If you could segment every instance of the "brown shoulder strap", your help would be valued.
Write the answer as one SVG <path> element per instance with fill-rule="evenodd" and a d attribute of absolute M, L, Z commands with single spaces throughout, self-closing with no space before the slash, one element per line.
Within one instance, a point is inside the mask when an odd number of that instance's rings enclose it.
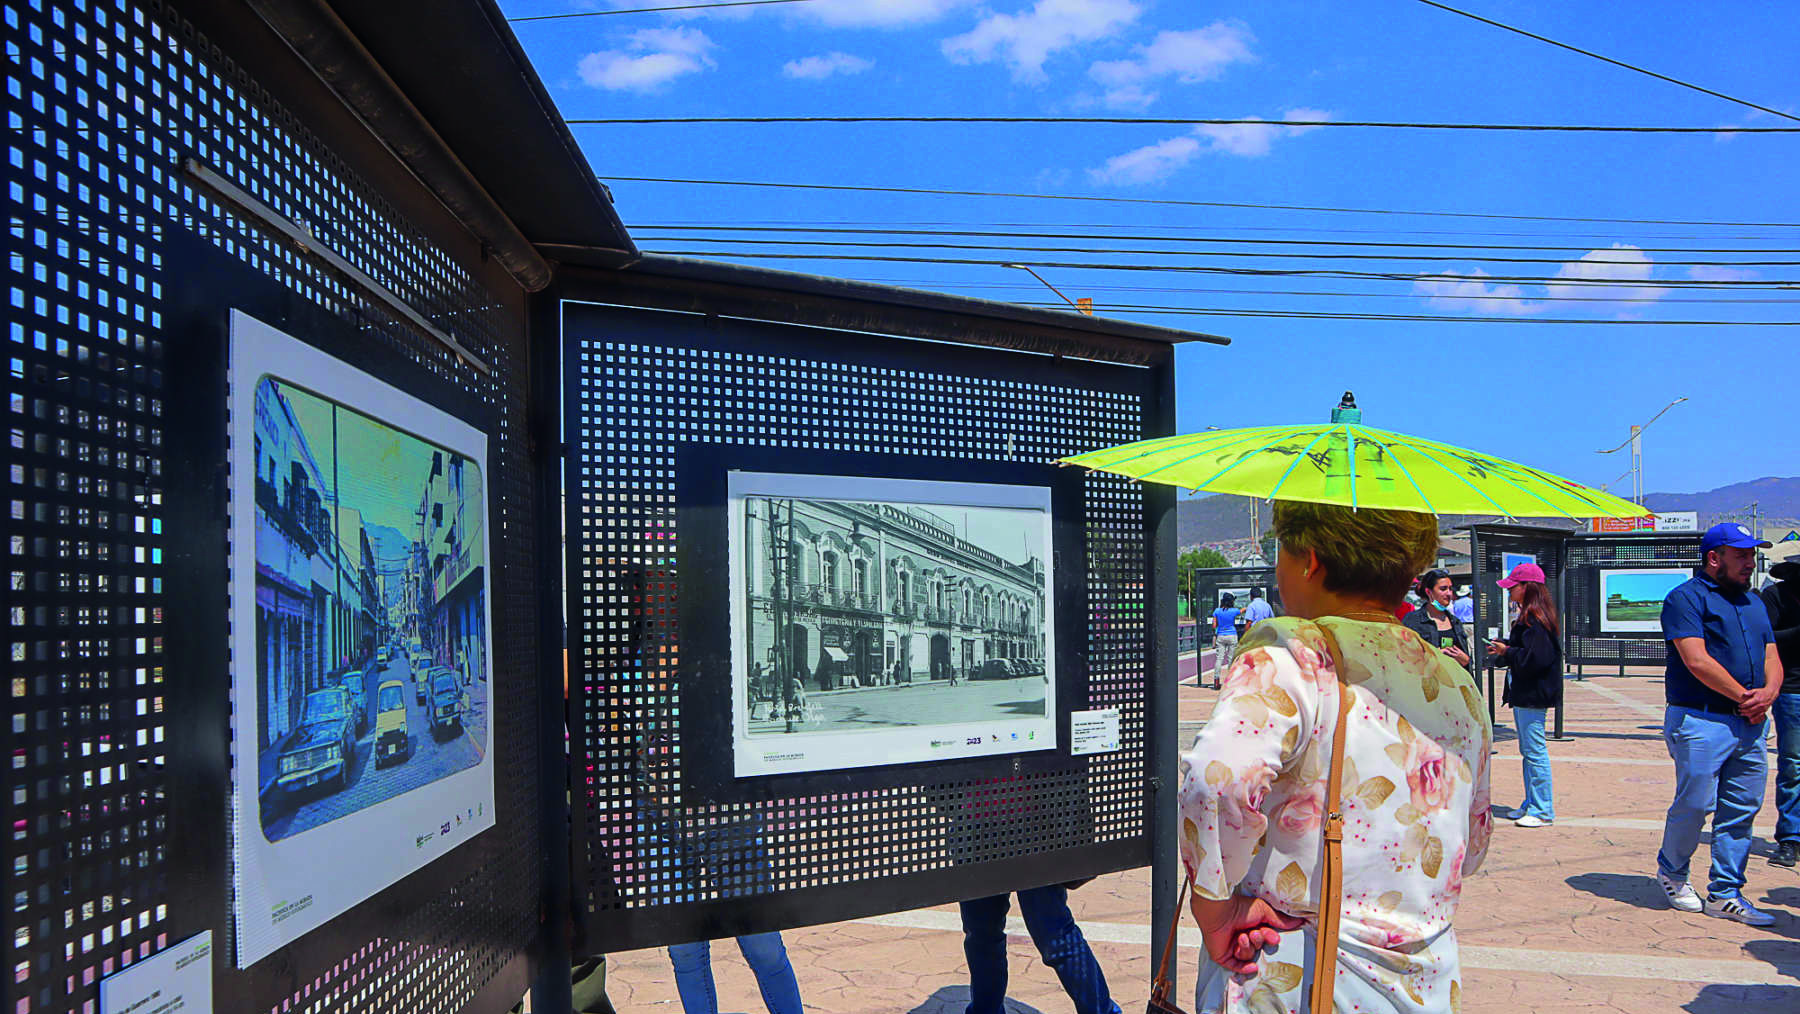
<path fill-rule="evenodd" d="M 1170 965 L 1183 915 L 1187 894 L 1192 884 L 1192 875 L 1188 874 L 1179 893 L 1172 920 L 1153 983 L 1151 998 L 1152 1010 L 1157 1001 L 1162 1001 L 1166 1006 L 1175 986 L 1169 974 Z"/>
<path fill-rule="evenodd" d="M 1336 964 L 1342 904 L 1342 841 L 1343 837 L 1342 778 L 1348 714 L 1354 702 L 1354 696 L 1346 682 L 1343 658 L 1335 635 L 1328 625 L 1320 623 L 1337 678 L 1338 699 L 1327 787 L 1323 836 L 1321 893 L 1317 921 L 1310 1010 L 1314 1014 L 1332 1014 Z"/>

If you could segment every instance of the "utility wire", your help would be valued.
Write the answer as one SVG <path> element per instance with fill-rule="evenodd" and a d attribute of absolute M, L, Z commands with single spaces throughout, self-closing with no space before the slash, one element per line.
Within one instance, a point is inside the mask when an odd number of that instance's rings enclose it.
<path fill-rule="evenodd" d="M 706 236 L 708 242 L 741 246 L 784 246 L 794 248 L 919 249 L 1037 253 L 1108 254 L 1147 256 L 1217 257 L 1338 261 L 1342 260 L 1434 260 L 1427 254 L 1252 251 L 1204 249 L 1190 250 L 1126 247 L 1058 246 L 1015 245 L 988 243 L 810 240 L 779 238 L 770 239 Z M 1654 265 L 1743 267 L 1800 266 L 1800 260 L 1658 260 L 1583 258 L 1576 263 L 1599 266 L 1647 267 Z M 1568 257 L 1528 257 L 1457 254 L 1454 259 L 1460 262 L 1522 264 L 1557 264 L 1572 263 Z M 688 236 L 638 235 L 633 238 L 639 244 L 690 241 Z"/>
<path fill-rule="evenodd" d="M 1725 305 L 1784 305 L 1800 303 L 1800 298 L 1750 298 L 1622 297 L 1567 296 L 1550 294 L 1535 296 L 1525 295 L 1459 294 L 1449 297 L 1436 293 L 1419 291 L 1397 292 L 1370 292 L 1311 290 L 1153 286 L 1099 286 L 1084 284 L 1079 287 L 1082 293 L 1111 292 L 1139 292 L 1176 294 L 1273 295 L 1370 299 L 1418 299 L 1453 298 L 1457 300 L 1535 303 L 1564 302 L 1589 303 L 1667 303 Z M 1023 283 L 957 283 L 923 280 L 864 278 L 865 282 L 897 286 L 971 291 L 1010 290 L 1037 290 L 1040 286 Z"/>
<path fill-rule="evenodd" d="M 1792 121 L 1800 122 L 1800 118 L 1789 113 L 1736 97 L 1562 42 L 1431 0 L 1418 0 L 1423 4 L 1616 66 L 1714 97 Z"/>
<path fill-rule="evenodd" d="M 908 194 L 938 196 L 988 197 L 1160 206 L 1200 207 L 1402 216 L 1424 216 L 1522 221 L 1551 221 L 1608 224 L 1638 224 L 1772 228 L 1800 228 L 1800 222 L 1767 222 L 1612 218 L 1532 215 L 1270 204 L 1016 192 L 797 183 L 758 181 L 613 176 L 597 176 L 602 181 L 848 192 Z"/>
<path fill-rule="evenodd" d="M 733 0 L 726 2 L 691 4 L 685 5 L 568 13 L 510 18 L 506 19 L 509 23 L 533 22 L 630 14 L 683 11 L 807 2 L 812 0 Z"/>
<path fill-rule="evenodd" d="M 791 116 L 624 117 L 620 118 L 569 118 L 564 122 L 573 125 L 832 124 L 1014 124 L 1227 126 L 1308 128 L 1315 127 L 1401 129 L 1462 131 L 1687 134 L 1797 134 L 1800 127 L 1690 126 L 1418 122 L 1412 121 L 1272 120 L 1245 118 L 999 116 L 886 116 Z"/>
<path fill-rule="evenodd" d="M 1162 234 L 1098 234 L 1090 232 L 1045 232 L 816 226 L 683 225 L 640 225 L 636 228 L 650 234 L 657 231 L 714 233 L 729 232 L 824 235 L 937 236 L 968 238 L 1087 239 L 1120 242 L 1126 241 L 1332 247 L 1384 247 L 1433 250 L 1492 250 L 1593 252 L 1593 246 L 1559 246 L 1540 244 L 1441 243 L 1431 242 L 1331 240 L 1178 236 Z M 1632 248 L 1645 253 L 1772 254 L 1800 254 L 1800 248 L 1690 247 L 1638 247 Z M 673 237 L 645 236 L 633 238 L 668 239 Z"/>
<path fill-rule="evenodd" d="M 828 253 L 759 253 L 730 250 L 664 250 L 645 252 L 674 257 L 797 260 L 967 265 L 1003 267 L 1015 263 L 1029 263 L 1032 267 L 1078 270 L 1140 271 L 1241 275 L 1263 277 L 1369 278 L 1399 281 L 1441 281 L 1518 282 L 1562 286 L 1596 285 L 1609 287 L 1682 288 L 1800 288 L 1800 279 L 1764 280 L 1749 282 L 1681 279 L 1602 279 L 1544 276 L 1474 275 L 1469 276 L 1439 273 L 1360 271 L 1347 269 L 1265 268 L 1196 265 L 1065 262 L 1039 260 L 930 257 Z"/>
<path fill-rule="evenodd" d="M 1507 238 L 1537 238 L 1566 241 L 1586 239 L 1592 242 L 1616 242 L 1644 240 L 1791 242 L 1792 237 L 1782 238 L 1761 234 L 1710 235 L 1651 233 L 1623 237 L 1617 232 L 1559 232 L 1513 231 L 1326 228 L 1310 226 L 1231 226 L 1214 223 L 1187 225 L 1170 222 L 1155 222 L 1154 227 L 1178 232 L 1324 234 L 1335 235 L 1496 237 Z M 880 227 L 887 230 L 906 228 L 971 228 L 978 225 L 996 229 L 1069 229 L 1114 230 L 1142 229 L 1148 226 L 1141 222 L 1050 221 L 997 221 L 984 218 L 976 223 L 968 220 L 744 219 L 727 224 L 714 220 L 691 219 L 657 223 L 636 223 L 633 227 L 646 230 L 669 229 L 786 229 L 802 231 L 820 231 L 802 227 Z M 1231 238 L 1221 238 L 1220 242 L 1240 242 Z"/>
<path fill-rule="evenodd" d="M 1176 316 L 1185 315 L 1298 319 L 1479 323 L 1640 326 L 1760 326 L 1781 327 L 1800 326 L 1800 321 L 1674 320 L 1611 319 L 1392 314 L 1260 309 L 1202 308 L 1163 306 L 1107 305 L 1096 304 L 1094 309 L 1097 314 L 1127 313 Z M 1064 308 L 1066 304 L 1033 301 L 1019 305 L 1050 309 Z"/>

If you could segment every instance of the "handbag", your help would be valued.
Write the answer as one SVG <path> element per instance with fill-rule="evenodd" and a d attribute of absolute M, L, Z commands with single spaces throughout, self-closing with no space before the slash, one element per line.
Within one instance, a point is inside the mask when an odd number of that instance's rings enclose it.
<path fill-rule="evenodd" d="M 1342 905 L 1342 771 L 1347 718 L 1353 698 L 1343 680 L 1343 660 L 1335 635 L 1321 622 L 1321 628 L 1338 678 L 1339 698 L 1327 785 L 1321 864 L 1324 877 L 1315 930 L 1315 950 L 1309 1008 L 1315 1014 L 1330 1014 L 1334 1009 L 1335 970 Z M 1185 1014 L 1172 1000 L 1173 983 L 1168 972 L 1187 894 L 1193 883 L 1189 873 L 1181 889 L 1146 1009 L 1148 1014 Z"/>

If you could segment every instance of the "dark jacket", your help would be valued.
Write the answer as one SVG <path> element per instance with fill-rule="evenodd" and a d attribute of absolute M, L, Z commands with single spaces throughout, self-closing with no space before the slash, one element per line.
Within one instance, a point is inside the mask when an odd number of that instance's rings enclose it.
<path fill-rule="evenodd" d="M 1409 612 L 1401 623 L 1414 631 L 1428 644 L 1436 647 L 1440 646 L 1440 631 L 1431 615 L 1431 609 L 1427 607 Z M 1451 632 L 1454 645 L 1466 654 L 1470 654 L 1470 646 L 1465 625 L 1459 620 L 1451 616 Z"/>
<path fill-rule="evenodd" d="M 1510 671 L 1503 697 L 1504 703 L 1515 708 L 1548 709 L 1562 704 L 1563 670 L 1560 644 L 1545 626 L 1532 620 L 1521 619 L 1513 624 L 1505 652 L 1498 661 Z"/>
<path fill-rule="evenodd" d="M 1781 693 L 1800 695 L 1800 566 L 1789 569 L 1786 563 L 1772 569 L 1771 573 L 1784 579 L 1763 589 L 1760 594 L 1769 614 L 1784 672 Z"/>

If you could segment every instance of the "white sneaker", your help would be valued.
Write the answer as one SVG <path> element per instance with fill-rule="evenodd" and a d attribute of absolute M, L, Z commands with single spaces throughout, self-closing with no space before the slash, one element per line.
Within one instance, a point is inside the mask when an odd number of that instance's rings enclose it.
<path fill-rule="evenodd" d="M 1704 906 L 1699 896 L 1686 881 L 1676 881 L 1659 871 L 1656 878 L 1671 907 L 1682 912 L 1697 913 L 1702 911 Z"/>
<path fill-rule="evenodd" d="M 1525 814 L 1514 820 L 1515 825 L 1524 828 L 1537 828 L 1547 826 L 1553 823 L 1553 820 L 1546 820 L 1530 814 Z"/>
<path fill-rule="evenodd" d="M 1775 917 L 1752 906 L 1739 895 L 1734 895 L 1723 898 L 1708 897 L 1704 905 L 1705 915 L 1736 921 L 1754 927 L 1766 927 L 1774 925 L 1776 921 Z"/>

